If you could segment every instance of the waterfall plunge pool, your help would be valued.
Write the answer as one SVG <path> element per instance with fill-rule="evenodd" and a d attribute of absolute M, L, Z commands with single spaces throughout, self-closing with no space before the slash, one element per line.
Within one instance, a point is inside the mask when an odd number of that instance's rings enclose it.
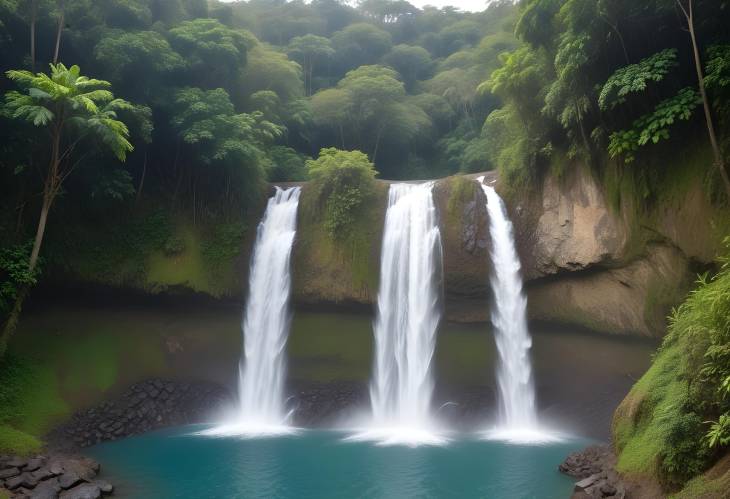
<path fill-rule="evenodd" d="M 558 472 L 557 465 L 571 452 L 585 447 L 591 442 L 580 438 L 546 445 L 521 446 L 477 439 L 471 435 L 455 434 L 445 446 L 403 447 L 383 447 L 364 442 L 345 441 L 347 434 L 342 432 L 305 430 L 295 436 L 252 439 L 229 437 L 214 438 L 196 435 L 210 427 L 201 425 L 172 428 L 89 448 L 89 454 L 104 464 L 105 476 L 117 486 L 115 497 L 140 499 L 165 498 L 193 499 L 206 498 L 364 498 L 472 498 L 509 499 L 520 498 L 563 499 L 570 495 L 574 481 Z"/>

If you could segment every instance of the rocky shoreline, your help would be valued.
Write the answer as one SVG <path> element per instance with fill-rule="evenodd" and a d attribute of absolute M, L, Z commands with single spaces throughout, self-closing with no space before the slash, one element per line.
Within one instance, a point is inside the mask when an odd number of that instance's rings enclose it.
<path fill-rule="evenodd" d="M 30 458 L 10 455 L 0 455 L 0 498 L 4 495 L 13 499 L 96 499 L 113 492 L 113 487 L 109 482 L 97 478 L 100 468 L 99 464 L 93 460 L 85 457 L 56 454 L 36 455 Z"/>
<path fill-rule="evenodd" d="M 595 445 L 578 452 L 572 453 L 558 467 L 559 471 L 577 479 L 571 499 L 601 499 L 605 498 L 622 499 L 630 497 L 628 484 L 624 483 L 620 476 L 615 470 L 616 457 L 609 445 Z"/>
<path fill-rule="evenodd" d="M 230 393 L 223 386 L 209 382 L 190 382 L 159 379 L 151 379 L 134 384 L 119 397 L 75 414 L 68 422 L 55 429 L 48 437 L 51 447 L 58 450 L 73 450 L 170 426 L 198 423 L 208 420 L 211 414 L 232 400 Z"/>

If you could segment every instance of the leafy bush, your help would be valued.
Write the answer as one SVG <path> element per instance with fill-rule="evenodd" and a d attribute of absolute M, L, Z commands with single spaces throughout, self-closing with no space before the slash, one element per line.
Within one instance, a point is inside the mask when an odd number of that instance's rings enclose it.
<path fill-rule="evenodd" d="M 240 253 L 242 241 L 247 229 L 246 224 L 239 221 L 219 224 L 214 227 L 210 238 L 205 240 L 202 245 L 202 254 L 205 264 L 216 278 L 220 277 L 218 274 L 225 268 L 227 268 L 227 264 Z"/>
<path fill-rule="evenodd" d="M 663 481 L 670 488 L 684 483 L 691 478 L 702 472 L 707 466 L 710 453 L 703 440 L 704 427 L 701 417 L 693 412 L 681 414 L 668 423 L 668 430 L 663 452 L 660 456 L 662 477 Z"/>
<path fill-rule="evenodd" d="M 30 253 L 32 248 L 32 243 L 30 243 L 0 249 L 0 317 L 4 316 L 9 310 L 22 288 L 26 286 L 33 286 L 36 282 L 40 271 L 40 267 L 36 267 L 35 271 L 30 271 L 28 267 Z"/>
<path fill-rule="evenodd" d="M 356 214 L 363 203 L 373 192 L 374 186 L 374 180 L 377 173 L 373 165 L 365 154 L 359 151 L 344 151 L 333 148 L 326 148 L 321 150 L 318 159 L 307 161 L 306 165 L 317 192 L 320 208 L 324 210 L 324 226 L 332 238 L 345 238 L 354 222 Z"/>
<path fill-rule="evenodd" d="M 697 287 L 684 302 L 671 314 L 668 334 L 650 370 L 636 385 L 617 411 L 614 423 L 614 433 L 619 451 L 619 467 L 621 471 L 638 473 L 653 471 L 666 488 L 674 490 L 709 468 L 712 464 L 730 444 L 730 343 L 730 259 L 726 256 L 719 260 L 721 264 L 719 272 L 713 277 L 701 276 Z M 730 254 L 730 237 L 725 240 Z"/>
<path fill-rule="evenodd" d="M 667 140 L 670 136 L 669 131 L 672 125 L 681 120 L 687 121 L 691 118 L 693 110 L 702 102 L 698 92 L 692 88 L 686 87 L 680 91 L 674 96 L 659 103 L 653 112 L 642 116 L 634 122 L 631 128 L 614 132 L 610 135 L 608 150 L 610 157 L 623 156 L 626 163 L 634 161 L 634 154 L 640 147 L 651 143 L 655 144 L 662 140 Z"/>
<path fill-rule="evenodd" d="M 170 236 L 165 242 L 162 249 L 164 254 L 169 257 L 175 256 L 180 254 L 185 251 L 185 242 L 182 238 L 175 236 Z"/>
<path fill-rule="evenodd" d="M 0 361 L 0 453 L 7 452 L 22 454 L 29 454 L 40 450 L 41 444 L 37 438 L 13 428 L 11 425 L 22 419 L 24 415 L 19 408 L 19 403 L 26 387 L 25 382 L 29 375 L 30 370 L 25 361 L 11 354 L 6 354 Z"/>
<path fill-rule="evenodd" d="M 672 68 L 677 66 L 677 49 L 665 49 L 635 64 L 628 65 L 620 68 L 607 80 L 600 93 L 598 100 L 599 105 L 602 110 L 611 109 L 625 102 L 627 95 L 646 90 L 648 82 L 661 82 Z"/>

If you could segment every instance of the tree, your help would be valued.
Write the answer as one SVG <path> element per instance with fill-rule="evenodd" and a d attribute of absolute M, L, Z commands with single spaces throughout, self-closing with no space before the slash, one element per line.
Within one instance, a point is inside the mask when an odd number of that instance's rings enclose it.
<path fill-rule="evenodd" d="M 414 5 L 404 0 L 360 0 L 358 3 L 358 9 L 366 15 L 376 20 L 381 23 L 388 24 L 398 23 L 407 17 L 416 15 L 419 11 Z"/>
<path fill-rule="evenodd" d="M 402 44 L 396 46 L 387 54 L 382 58 L 384 63 L 398 71 L 403 78 L 407 88 L 411 89 L 417 81 L 426 77 L 431 69 L 432 63 L 431 57 L 428 51 L 421 47 Z"/>
<path fill-rule="evenodd" d="M 76 156 L 76 147 L 84 139 L 94 139 L 115 155 L 120 161 L 124 161 L 127 153 L 134 148 L 128 140 L 129 133 L 126 125 L 116 117 L 119 110 L 131 109 L 132 105 L 121 99 L 115 99 L 110 89 L 111 83 L 81 75 L 80 68 L 74 65 L 69 68 L 60 63 L 50 65 L 50 75 L 21 70 L 8 71 L 7 76 L 22 88 L 23 92 L 11 91 L 6 94 L 5 111 L 11 118 L 45 128 L 50 136 L 49 162 L 45 172 L 42 206 L 33 246 L 28 262 L 28 271 L 32 274 L 36 268 L 50 210 L 64 182 L 82 159 Z M 14 331 L 27 288 L 20 293 L 0 338 L 0 355 L 4 354 L 9 337 Z"/>
<path fill-rule="evenodd" d="M 94 57 L 104 68 L 113 82 L 123 84 L 126 89 L 139 89 L 138 92 L 149 98 L 155 83 L 160 84 L 154 80 L 166 73 L 181 69 L 185 66 L 185 62 L 181 56 L 172 49 L 166 39 L 159 33 L 152 31 L 127 32 L 114 30 L 100 40 L 94 48 Z M 146 78 L 138 78 L 141 72 L 146 74 Z"/>
<path fill-rule="evenodd" d="M 315 67 L 328 62 L 334 54 L 334 50 L 330 42 L 327 38 L 310 34 L 293 38 L 289 43 L 287 50 L 289 57 L 301 64 L 303 71 L 305 90 L 307 96 L 311 96 L 313 91 L 312 79 Z"/>
<path fill-rule="evenodd" d="M 356 214 L 365 201 L 372 193 L 374 189 L 374 180 L 378 172 L 365 154 L 359 151 L 345 151 L 334 148 L 325 148 L 320 151 L 319 157 L 315 160 L 307 160 L 306 166 L 316 192 L 320 207 L 324 212 L 324 226 L 332 238 L 344 239 L 348 236 L 351 229 L 354 225 Z"/>
<path fill-rule="evenodd" d="M 347 91 L 335 88 L 331 88 L 316 93 L 312 98 L 312 111 L 315 124 L 321 127 L 331 127 L 335 129 L 339 136 L 339 141 L 342 148 L 346 148 L 344 128 L 349 119 L 353 103 L 350 95 Z"/>
<path fill-rule="evenodd" d="M 357 23 L 350 25 L 343 30 L 333 34 L 332 43 L 335 50 L 338 64 L 343 72 L 363 65 L 374 64 L 392 48 L 392 36 L 386 31 L 367 23 Z"/>
<path fill-rule="evenodd" d="M 249 53 L 248 63 L 241 73 L 241 83 L 238 90 L 242 95 L 242 101 L 247 96 L 261 90 L 267 90 L 274 91 L 282 101 L 286 102 L 300 98 L 303 93 L 302 71 L 300 66 L 295 62 L 288 59 L 286 55 L 260 44 L 253 48 Z"/>
<path fill-rule="evenodd" d="M 223 179 L 226 185 L 230 187 L 231 179 L 238 180 L 236 184 L 245 195 L 252 196 L 263 180 L 263 171 L 266 166 L 266 146 L 283 133 L 282 128 L 264 119 L 262 113 L 258 111 L 251 113 L 237 113 L 226 91 L 221 88 L 210 90 L 190 87 L 178 90 L 174 97 L 174 113 L 171 123 L 179 138 L 188 148 L 186 165 L 190 180 L 193 196 L 193 218 L 195 222 L 197 184 L 201 177 Z M 200 175 L 198 164 L 215 167 L 206 169 L 204 175 Z M 183 177 L 178 171 L 178 188 Z M 226 187 L 227 194 L 231 189 Z"/>
<path fill-rule="evenodd" d="M 693 0 L 675 0 L 686 20 L 693 51 L 693 55 L 699 90 L 703 105 L 708 135 L 713 152 L 715 165 L 718 169 L 724 185 L 727 196 L 730 200 L 730 180 L 724 162 L 724 160 L 716 134 L 709 101 L 706 90 L 701 58 L 695 30 Z"/>
<path fill-rule="evenodd" d="M 248 51 L 255 43 L 255 39 L 249 32 L 230 28 L 213 19 L 196 19 L 191 21 L 187 21 L 170 30 L 170 42 L 177 52 L 185 58 L 192 80 L 196 85 L 208 88 L 214 88 L 222 85 L 229 89 L 234 87 L 240 68 L 246 64 Z"/>

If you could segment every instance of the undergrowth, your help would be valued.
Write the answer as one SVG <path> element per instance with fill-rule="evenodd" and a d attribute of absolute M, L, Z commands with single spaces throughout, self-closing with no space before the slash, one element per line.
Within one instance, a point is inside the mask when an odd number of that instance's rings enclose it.
<path fill-rule="evenodd" d="M 658 480 L 666 490 L 679 490 L 689 480 L 703 472 L 729 449 L 730 435 L 713 435 L 713 431 L 729 431 L 718 426 L 718 421 L 730 411 L 730 313 L 730 270 L 727 256 L 720 259 L 721 269 L 711 278 L 702 275 L 696 288 L 682 305 L 674 310 L 670 318 L 669 331 L 650 369 L 633 388 L 616 412 L 613 425 L 614 442 L 619 452 L 617 468 L 622 472 L 633 474 L 648 474 Z"/>

